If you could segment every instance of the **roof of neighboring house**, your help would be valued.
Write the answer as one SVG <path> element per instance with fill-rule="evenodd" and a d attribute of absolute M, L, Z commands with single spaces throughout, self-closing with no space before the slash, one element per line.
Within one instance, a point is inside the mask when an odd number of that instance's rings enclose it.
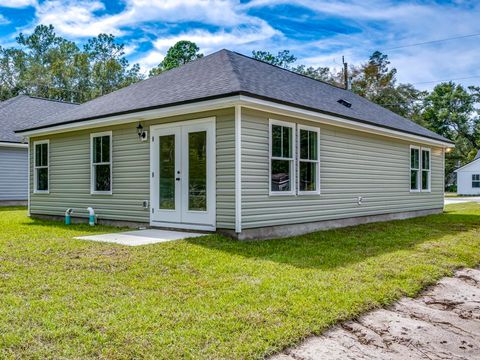
<path fill-rule="evenodd" d="M 474 159 L 475 160 L 479 159 L 480 157 L 480 150 L 478 150 L 476 155 Z"/>
<path fill-rule="evenodd" d="M 455 170 L 453 171 L 456 172 L 457 172 L 464 169 L 472 164 L 477 162 L 480 158 L 480 150 L 478 150 L 476 155 L 474 159 L 470 162 L 466 164 Z"/>
<path fill-rule="evenodd" d="M 18 143 L 22 142 L 22 137 L 14 133 L 15 129 L 35 126 L 39 121 L 54 114 L 57 114 L 78 106 L 75 104 L 35 97 L 24 95 L 19 95 L 0 103 L 0 142 L 7 142 Z"/>
<path fill-rule="evenodd" d="M 49 116 L 34 126 L 26 126 L 18 129 L 29 130 L 44 128 L 56 125 L 83 121 L 134 112 L 235 95 L 246 95 L 278 103 L 285 104 L 325 114 L 336 115 L 344 118 L 426 137 L 446 142 L 451 141 L 364 98 L 346 90 L 228 50 L 222 50 L 179 67 L 82 104 L 75 109 L 59 115 Z M 339 100 L 345 100 L 351 107 L 340 104 Z"/>

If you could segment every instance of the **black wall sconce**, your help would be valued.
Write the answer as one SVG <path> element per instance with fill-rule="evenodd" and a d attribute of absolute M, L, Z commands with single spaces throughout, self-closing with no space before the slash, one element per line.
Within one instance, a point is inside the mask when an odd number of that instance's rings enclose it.
<path fill-rule="evenodd" d="M 143 127 L 140 122 L 139 122 L 136 128 L 137 130 L 137 134 L 139 138 L 140 141 L 147 141 L 148 137 L 148 135 L 147 131 L 144 130 Z"/>

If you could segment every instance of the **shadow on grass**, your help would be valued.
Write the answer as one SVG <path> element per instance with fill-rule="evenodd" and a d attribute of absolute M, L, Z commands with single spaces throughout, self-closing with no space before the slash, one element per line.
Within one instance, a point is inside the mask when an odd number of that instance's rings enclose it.
<path fill-rule="evenodd" d="M 21 225 L 36 227 L 45 227 L 58 229 L 62 229 L 68 231 L 80 231 L 86 233 L 114 232 L 118 232 L 128 230 L 125 228 L 104 225 L 100 225 L 90 226 L 88 223 L 88 219 L 85 219 L 85 223 L 77 223 L 66 225 L 63 221 L 59 220 L 49 220 L 38 218 L 30 218 Z"/>
<path fill-rule="evenodd" d="M 480 215 L 465 215 L 454 213 L 446 213 L 413 219 L 368 224 L 332 230 L 321 231 L 294 237 L 261 241 L 252 241 L 244 242 L 215 236 L 186 240 L 193 244 L 243 257 L 283 263 L 300 268 L 330 269 L 358 262 L 383 254 L 403 250 L 408 250 L 422 243 L 439 241 L 445 236 L 458 234 L 476 228 L 480 228 Z"/>

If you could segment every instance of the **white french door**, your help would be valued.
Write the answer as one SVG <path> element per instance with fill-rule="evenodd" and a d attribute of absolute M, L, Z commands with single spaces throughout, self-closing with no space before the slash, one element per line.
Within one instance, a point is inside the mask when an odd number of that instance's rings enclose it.
<path fill-rule="evenodd" d="M 209 118 L 171 124 L 151 126 L 151 225 L 194 229 L 215 230 L 215 118 Z"/>

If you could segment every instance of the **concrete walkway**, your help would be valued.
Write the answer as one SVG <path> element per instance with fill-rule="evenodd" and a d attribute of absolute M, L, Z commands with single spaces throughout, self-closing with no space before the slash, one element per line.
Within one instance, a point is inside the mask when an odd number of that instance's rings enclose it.
<path fill-rule="evenodd" d="M 446 197 L 444 200 L 445 205 L 461 203 L 470 202 L 475 202 L 480 203 L 480 197 L 476 196 L 472 196 L 468 197 Z"/>
<path fill-rule="evenodd" d="M 130 246 L 136 246 L 159 243 L 195 237 L 203 236 L 206 234 L 197 233 L 152 229 L 148 229 L 146 230 L 140 230 L 125 232 L 106 234 L 102 234 L 87 236 L 76 237 L 76 239 L 87 240 L 101 242 L 117 243 L 118 244 Z"/>
<path fill-rule="evenodd" d="M 454 278 L 444 278 L 435 286 L 429 289 L 416 299 L 404 298 L 387 309 L 382 309 L 371 312 L 354 321 L 350 321 L 332 328 L 320 336 L 311 337 L 299 346 L 272 357 L 271 360 L 356 359 L 390 359 L 394 360 L 413 359 L 447 359 L 466 360 L 480 359 L 480 270 L 465 269 L 456 272 Z"/>

